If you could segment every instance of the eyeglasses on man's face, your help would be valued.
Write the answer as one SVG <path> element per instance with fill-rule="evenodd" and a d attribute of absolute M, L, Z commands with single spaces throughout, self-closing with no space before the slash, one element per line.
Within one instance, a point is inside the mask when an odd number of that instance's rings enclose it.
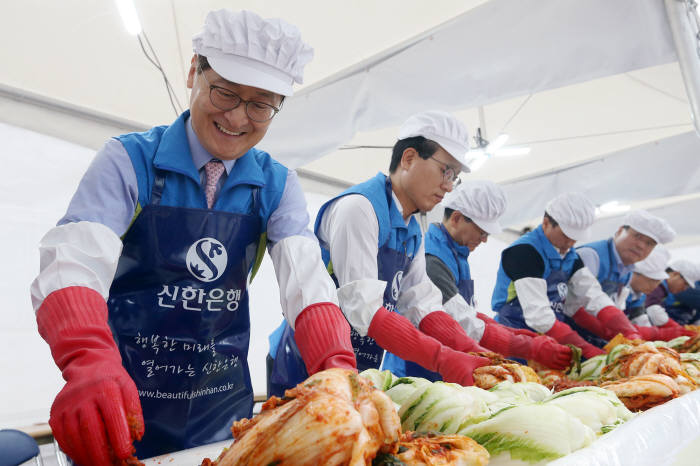
<path fill-rule="evenodd" d="M 450 183 L 455 187 L 459 185 L 461 181 L 458 176 L 459 171 L 445 163 L 438 160 L 432 156 L 428 159 L 432 160 L 441 165 L 441 168 L 443 176 L 443 181 Z"/>
<path fill-rule="evenodd" d="M 471 218 L 466 216 L 467 215 L 462 214 L 463 217 L 466 222 L 471 223 L 473 224 L 479 234 L 479 236 L 481 240 L 485 240 L 489 237 L 489 233 L 485 231 L 474 222 Z"/>
<path fill-rule="evenodd" d="M 218 109 L 226 112 L 237 108 L 241 103 L 245 103 L 245 111 L 247 116 L 253 121 L 262 123 L 270 120 L 279 112 L 279 108 L 267 103 L 256 101 L 244 100 L 237 94 L 226 88 L 210 84 L 203 71 L 199 68 L 199 74 L 202 76 L 209 87 L 209 95 L 212 105 Z"/>

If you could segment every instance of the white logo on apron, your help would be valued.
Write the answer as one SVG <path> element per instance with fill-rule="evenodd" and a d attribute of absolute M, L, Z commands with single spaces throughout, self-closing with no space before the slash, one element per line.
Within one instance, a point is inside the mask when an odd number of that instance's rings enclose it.
<path fill-rule="evenodd" d="M 210 282 L 216 280 L 222 275 L 226 268 L 227 262 L 227 253 L 222 243 L 215 239 L 207 237 L 197 241 L 190 247 L 186 256 L 186 263 L 188 271 L 197 279 L 204 282 Z"/>
<path fill-rule="evenodd" d="M 565 300 L 567 296 L 568 292 L 568 287 L 566 283 L 562 282 L 557 284 L 557 290 L 559 295 L 562 300 Z"/>
<path fill-rule="evenodd" d="M 392 286 L 391 291 L 393 300 L 396 301 L 398 300 L 403 272 L 404 271 L 398 271 L 394 276 L 392 282 Z"/>

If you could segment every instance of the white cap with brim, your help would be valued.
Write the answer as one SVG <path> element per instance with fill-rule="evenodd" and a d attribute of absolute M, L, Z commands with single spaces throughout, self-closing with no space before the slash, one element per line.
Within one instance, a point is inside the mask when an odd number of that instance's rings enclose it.
<path fill-rule="evenodd" d="M 303 83 L 303 68 L 313 57 L 313 49 L 302 41 L 299 30 L 294 26 L 280 19 L 265 19 L 249 11 L 236 12 L 222 9 L 208 13 L 203 30 L 199 33 L 193 36 L 193 49 L 196 54 L 206 57 L 213 70 L 229 81 L 270 91 L 285 96 L 291 96 L 293 92 L 292 86 L 294 82 Z"/>
<path fill-rule="evenodd" d="M 467 128 L 462 122 L 452 115 L 446 112 L 440 111 L 429 111 L 413 115 L 406 120 L 399 129 L 398 140 L 420 136 L 437 143 L 461 164 L 463 171 L 468 173 L 470 170 L 467 164 L 467 154 L 469 150 L 469 138 Z"/>
<path fill-rule="evenodd" d="M 482 180 L 471 180 L 457 186 L 454 190 L 446 194 L 442 202 L 443 207 L 458 211 L 470 219 L 485 232 L 492 235 L 501 233 L 502 229 L 498 221 L 506 209 L 506 198 L 505 193 L 501 187 L 490 181 Z"/>
<path fill-rule="evenodd" d="M 667 249 L 659 244 L 652 251 L 647 258 L 634 264 L 634 272 L 654 280 L 663 280 L 668 278 L 666 271 L 671 256 Z"/>
<path fill-rule="evenodd" d="M 574 192 L 562 194 L 551 200 L 546 207 L 544 211 L 558 223 L 563 233 L 569 238 L 578 242 L 585 241 L 590 237 L 590 228 L 595 219 L 595 207 L 587 197 L 580 193 Z"/>
<path fill-rule="evenodd" d="M 667 221 L 644 210 L 636 210 L 627 214 L 623 220 L 623 225 L 628 226 L 641 233 L 651 238 L 659 244 L 665 244 L 671 242 L 675 238 L 676 233 Z"/>
<path fill-rule="evenodd" d="M 698 265 L 690 261 L 683 259 L 679 259 L 670 263 L 669 267 L 675 271 L 679 272 L 680 274 L 690 286 L 690 288 L 695 288 L 695 282 L 700 280 L 700 271 Z"/>

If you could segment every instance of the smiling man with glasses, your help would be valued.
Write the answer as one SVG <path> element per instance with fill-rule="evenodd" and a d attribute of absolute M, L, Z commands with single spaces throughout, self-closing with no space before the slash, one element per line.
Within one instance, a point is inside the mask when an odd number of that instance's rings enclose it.
<path fill-rule="evenodd" d="M 468 385 L 473 383 L 472 372 L 475 368 L 489 363 L 488 359 L 466 354 L 471 351 L 483 351 L 480 346 L 466 335 L 462 327 L 443 310 L 440 292 L 426 275 L 424 248 L 421 229 L 412 214 L 432 210 L 453 187 L 459 172 L 468 170 L 465 161 L 468 150 L 468 134 L 463 124 L 453 116 L 444 112 L 432 111 L 411 116 L 401 127 L 398 140 L 394 145 L 388 176 L 380 173 L 370 180 L 350 188 L 322 206 L 317 217 L 315 231 L 323 250 L 323 255 L 337 283 L 340 306 L 353 329 L 352 338 L 359 370 L 383 366 L 399 376 L 405 372 L 405 364 L 412 363 L 437 373 L 447 381 Z M 278 393 L 304 379 L 303 366 L 292 359 L 295 335 L 284 325 L 272 339 L 276 349 L 271 379 L 275 384 L 272 393 Z"/>
<path fill-rule="evenodd" d="M 60 447 L 79 465 L 119 464 L 132 453 L 134 439 L 137 456 L 144 458 L 231 438 L 232 422 L 252 416 L 253 394 L 247 359 L 251 331 L 247 286 L 267 248 L 277 275 L 283 314 L 296 333 L 303 364 L 310 373 L 333 367 L 355 369 L 349 326 L 337 304 L 336 289 L 323 264 L 317 240 L 308 228 L 309 215 L 296 173 L 255 147 L 264 137 L 285 96 L 291 96 L 293 83 L 302 83 L 303 68 L 313 57 L 313 49 L 302 41 L 297 28 L 279 19 L 264 19 L 254 13 L 220 10 L 208 13 L 203 31 L 193 37 L 194 54 L 186 83 L 191 91 L 190 108 L 171 124 L 113 138 L 97 154 L 60 223 L 41 240 L 41 270 L 31 290 L 39 328 L 67 382 L 52 406 L 50 424 Z"/>

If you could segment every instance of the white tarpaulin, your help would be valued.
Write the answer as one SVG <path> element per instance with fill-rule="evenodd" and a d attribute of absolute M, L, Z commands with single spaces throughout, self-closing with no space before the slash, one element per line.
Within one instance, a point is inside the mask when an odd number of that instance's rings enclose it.
<path fill-rule="evenodd" d="M 508 199 L 508 209 L 500 221 L 506 226 L 516 225 L 542 215 L 546 203 L 562 191 L 578 191 L 584 193 L 593 202 L 598 205 L 614 200 L 626 203 L 654 198 L 661 198 L 700 191 L 700 140 L 695 133 L 689 132 L 600 157 L 569 167 L 554 170 L 520 180 L 502 183 Z M 682 209 L 675 209 L 677 216 L 665 218 L 678 228 L 687 216 Z M 698 234 L 699 221 L 695 217 L 683 230 L 685 234 Z"/>
<path fill-rule="evenodd" d="M 350 140 L 357 131 L 366 131 L 399 124 L 407 115 L 430 108 L 453 110 L 463 109 L 615 74 L 674 61 L 676 57 L 663 4 L 659 1 L 621 0 L 492 0 L 416 37 L 303 90 L 289 100 L 261 146 L 290 167 L 298 167 L 334 150 Z"/>

